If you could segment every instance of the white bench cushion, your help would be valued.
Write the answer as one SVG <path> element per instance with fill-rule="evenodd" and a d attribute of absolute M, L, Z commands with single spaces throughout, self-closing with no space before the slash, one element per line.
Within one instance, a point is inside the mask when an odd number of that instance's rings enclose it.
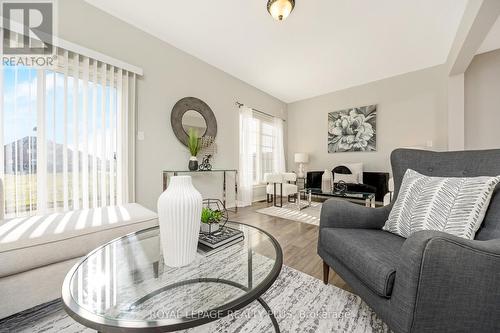
<path fill-rule="evenodd" d="M 104 243 L 128 233 L 158 225 L 157 214 L 136 203 L 94 209 L 73 211 L 6 220 L 0 223 L 0 277 L 22 272 L 31 269 L 66 260 L 83 256 Z"/>

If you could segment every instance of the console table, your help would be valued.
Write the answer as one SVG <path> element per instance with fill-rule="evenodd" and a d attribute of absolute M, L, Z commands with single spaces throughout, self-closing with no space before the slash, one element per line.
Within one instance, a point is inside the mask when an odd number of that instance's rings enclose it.
<path fill-rule="evenodd" d="M 238 170 L 234 169 L 214 169 L 216 170 L 199 171 L 177 170 L 167 170 L 163 171 L 163 190 L 167 189 L 168 183 L 168 178 L 171 173 L 174 177 L 180 174 L 207 174 L 205 175 L 216 173 L 222 173 L 223 177 L 222 190 L 223 199 L 223 203 L 227 210 L 226 201 L 226 183 L 227 173 L 233 173 L 235 181 L 234 189 L 235 193 L 235 200 L 237 202 L 238 188 Z M 237 212 L 238 206 L 236 202 L 234 212 Z"/>

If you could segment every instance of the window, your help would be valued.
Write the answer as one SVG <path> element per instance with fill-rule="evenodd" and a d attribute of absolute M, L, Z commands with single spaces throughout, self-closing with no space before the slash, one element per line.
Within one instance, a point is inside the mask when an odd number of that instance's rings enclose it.
<path fill-rule="evenodd" d="M 239 181 L 238 204 L 241 208 L 252 204 L 255 185 L 264 183 L 264 173 L 275 172 L 285 172 L 284 141 L 283 129 L 284 125 L 284 120 L 275 117 L 269 116 L 242 104 L 238 103 L 239 107 L 239 166 L 238 173 Z"/>
<path fill-rule="evenodd" d="M 1 71 L 0 130 L 0 178 L 4 179 L 5 215 L 9 217 L 84 208 L 93 208 L 127 202 L 128 198 L 128 155 L 128 129 L 129 99 L 134 94 L 130 81 L 135 80 L 135 76 L 123 69 L 62 49 L 58 49 L 58 65 L 51 69 L 16 66 L 4 66 Z"/>
<path fill-rule="evenodd" d="M 264 180 L 264 174 L 273 172 L 273 161 L 274 141 L 275 131 L 272 118 L 263 116 L 255 112 L 252 123 L 251 140 L 252 142 L 251 147 L 251 151 L 253 163 L 253 184 L 261 184 Z"/>

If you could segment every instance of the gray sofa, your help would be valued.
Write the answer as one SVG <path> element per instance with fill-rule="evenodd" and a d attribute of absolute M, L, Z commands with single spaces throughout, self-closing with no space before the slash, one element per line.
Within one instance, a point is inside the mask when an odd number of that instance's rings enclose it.
<path fill-rule="evenodd" d="M 331 199 L 324 203 L 321 214 L 318 248 L 318 253 L 323 259 L 324 279 L 327 284 L 329 267 L 339 274 L 366 303 L 396 332 L 500 332 L 500 194 L 497 186 L 483 223 L 474 240 L 467 240 L 437 231 L 420 231 L 406 239 L 381 230 L 393 205 L 375 209 L 367 208 L 342 200 Z M 404 173 L 409 168 L 430 176 L 469 177 L 482 175 L 493 176 L 500 175 L 500 150 L 448 152 L 434 152 L 405 149 L 398 149 L 392 153 L 391 160 L 395 185 L 394 197 L 397 197 Z"/>

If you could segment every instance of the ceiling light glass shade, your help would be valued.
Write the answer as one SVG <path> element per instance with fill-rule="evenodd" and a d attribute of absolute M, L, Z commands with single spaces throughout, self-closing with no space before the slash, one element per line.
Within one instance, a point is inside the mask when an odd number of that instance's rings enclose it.
<path fill-rule="evenodd" d="M 287 18 L 294 8 L 295 4 L 295 0 L 269 0 L 267 6 L 268 11 L 274 19 L 278 21 L 282 21 L 286 19 Z"/>

